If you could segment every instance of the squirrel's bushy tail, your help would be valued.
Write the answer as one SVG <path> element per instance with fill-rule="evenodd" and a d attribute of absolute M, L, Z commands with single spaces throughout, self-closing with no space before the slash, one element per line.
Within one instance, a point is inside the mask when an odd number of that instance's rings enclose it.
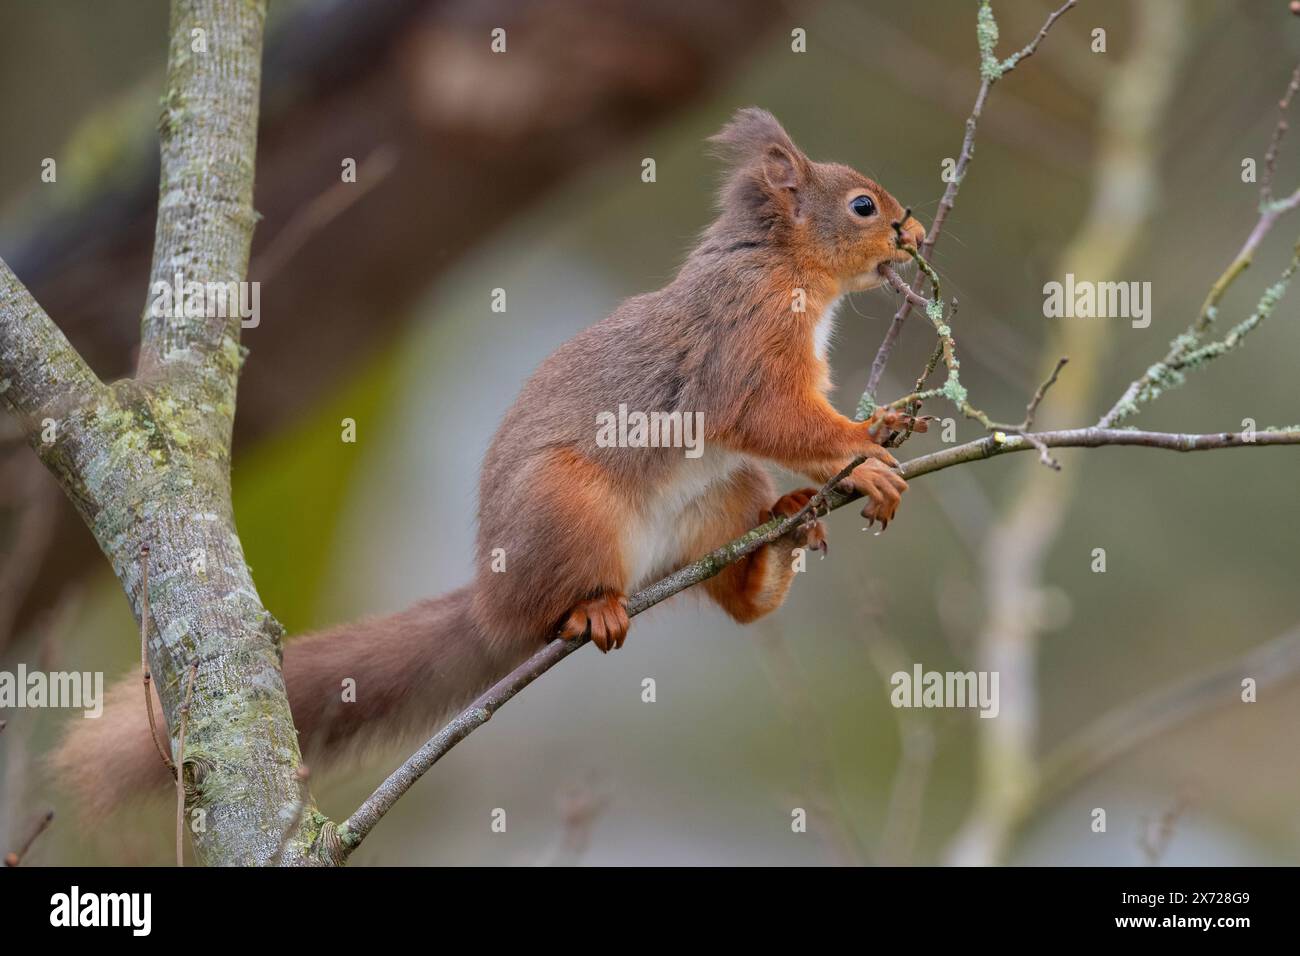
<path fill-rule="evenodd" d="M 438 721 L 460 708 L 523 660 L 528 648 L 521 642 L 510 642 L 500 647 L 479 630 L 471 616 L 472 590 L 466 587 L 441 597 L 420 602 L 395 615 L 357 621 L 285 642 L 283 672 L 305 762 L 317 770 L 351 750 L 432 731 Z M 139 672 L 121 679 L 107 694 L 103 714 L 97 719 L 76 719 L 50 760 L 55 776 L 73 791 L 81 808 L 92 817 L 102 816 L 134 798 L 160 794 L 174 784 L 151 741 Z M 160 706 L 155 698 L 155 712 L 166 747 Z M 355 681 L 355 694 L 345 695 L 345 680 Z"/>

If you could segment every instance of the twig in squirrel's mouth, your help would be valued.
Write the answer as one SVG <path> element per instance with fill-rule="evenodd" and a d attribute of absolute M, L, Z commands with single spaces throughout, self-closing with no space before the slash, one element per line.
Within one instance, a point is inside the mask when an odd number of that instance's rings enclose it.
<path fill-rule="evenodd" d="M 920 295 L 913 290 L 909 282 L 905 281 L 891 263 L 882 263 L 877 269 L 885 279 L 887 284 L 896 292 L 903 295 L 913 306 L 925 310 L 929 305 L 929 300 Z"/>

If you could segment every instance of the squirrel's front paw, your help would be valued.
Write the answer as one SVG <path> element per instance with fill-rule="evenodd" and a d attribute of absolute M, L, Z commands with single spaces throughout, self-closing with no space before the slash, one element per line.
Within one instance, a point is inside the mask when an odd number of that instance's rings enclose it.
<path fill-rule="evenodd" d="M 877 460 L 869 460 L 853 471 L 850 478 L 841 484 L 851 486 L 852 490 L 870 499 L 862 511 L 863 517 L 868 519 L 868 527 L 879 519 L 883 530 L 894 517 L 903 493 L 909 487 L 900 475 Z"/>
<path fill-rule="evenodd" d="M 909 429 L 913 432 L 922 433 L 928 431 L 928 423 L 933 416 L 923 416 L 917 417 L 902 411 L 886 407 L 880 407 L 875 410 L 867 421 L 869 430 L 875 441 L 888 437 L 891 432 L 901 432 Z"/>
<path fill-rule="evenodd" d="M 604 653 L 623 646 L 631 623 L 626 610 L 627 599 L 625 595 L 610 593 L 581 602 L 571 610 L 560 630 L 560 636 L 566 639 L 575 639 L 589 633 L 592 642 Z"/>
<path fill-rule="evenodd" d="M 797 546 L 826 553 L 828 548 L 825 526 L 811 511 L 802 521 L 788 532 L 786 536 Z M 800 512 L 817 493 L 817 489 L 803 488 L 785 495 L 776 502 L 771 508 L 760 515 L 762 521 L 770 520 L 771 517 L 788 517 Z"/>
<path fill-rule="evenodd" d="M 864 447 L 859 451 L 859 456 L 875 460 L 889 467 L 897 467 L 898 462 L 882 443 L 888 440 L 891 435 L 908 431 L 922 433 L 927 431 L 931 416 L 916 417 L 904 412 L 887 408 L 878 408 L 865 423 L 867 440 Z"/>

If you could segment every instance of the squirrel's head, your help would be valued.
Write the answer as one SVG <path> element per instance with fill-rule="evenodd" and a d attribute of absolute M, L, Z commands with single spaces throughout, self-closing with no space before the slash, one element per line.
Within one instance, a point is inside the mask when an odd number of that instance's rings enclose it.
<path fill-rule="evenodd" d="M 780 245 L 804 267 L 829 273 L 845 292 L 873 288 L 884 280 L 877 269 L 882 263 L 911 261 L 908 254 L 897 247 L 894 225 L 907 213 L 894 197 L 874 181 L 844 164 L 812 162 L 793 142 L 775 118 L 764 109 L 742 108 L 711 141 L 730 169 L 719 196 L 723 222 L 731 228 L 762 236 L 764 241 Z M 901 225 L 904 242 L 917 246 L 926 233 L 919 221 L 909 216 Z"/>

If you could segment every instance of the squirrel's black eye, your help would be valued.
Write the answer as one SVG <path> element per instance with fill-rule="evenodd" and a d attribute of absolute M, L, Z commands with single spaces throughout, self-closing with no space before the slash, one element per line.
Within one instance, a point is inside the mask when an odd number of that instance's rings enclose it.
<path fill-rule="evenodd" d="M 850 205 L 854 213 L 862 217 L 868 217 L 874 215 L 876 211 L 876 205 L 870 196 L 866 195 L 859 195 L 852 200 Z"/>

